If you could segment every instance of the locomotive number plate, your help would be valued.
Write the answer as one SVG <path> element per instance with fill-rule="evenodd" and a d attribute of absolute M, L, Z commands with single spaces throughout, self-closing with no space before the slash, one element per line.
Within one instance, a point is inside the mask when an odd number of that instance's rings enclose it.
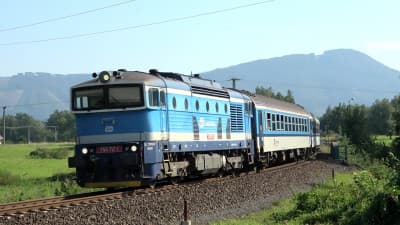
<path fill-rule="evenodd" d="M 96 153 L 114 153 L 121 152 L 123 151 L 123 147 L 119 145 L 115 146 L 102 146 L 96 147 Z"/>

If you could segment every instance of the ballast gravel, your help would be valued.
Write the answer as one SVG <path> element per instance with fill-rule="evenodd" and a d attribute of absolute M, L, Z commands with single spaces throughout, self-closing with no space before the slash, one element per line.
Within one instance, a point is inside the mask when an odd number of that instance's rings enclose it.
<path fill-rule="evenodd" d="M 291 196 L 297 192 L 304 191 L 319 183 L 331 178 L 332 168 L 337 172 L 349 172 L 355 168 L 343 165 L 338 162 L 315 160 L 310 163 L 294 169 L 286 169 L 273 172 L 264 172 L 238 177 L 228 177 L 222 178 L 215 182 L 205 182 L 200 185 L 174 189 L 167 192 L 130 196 L 122 199 L 76 206 L 43 212 L 35 212 L 16 217 L 0 217 L 0 225 L 32 224 L 49 225 L 57 224 L 62 225 L 66 224 L 81 225 L 106 225 L 117 224 L 124 225 L 141 224 L 145 225 L 160 224 L 179 224 L 183 219 L 183 209 L 184 199 L 188 201 L 189 216 L 193 224 L 206 224 L 217 219 L 229 218 L 270 207 L 274 202 Z"/>

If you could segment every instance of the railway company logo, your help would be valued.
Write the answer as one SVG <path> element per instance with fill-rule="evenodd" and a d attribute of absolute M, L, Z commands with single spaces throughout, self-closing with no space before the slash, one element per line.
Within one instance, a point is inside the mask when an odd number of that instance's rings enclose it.
<path fill-rule="evenodd" d="M 114 126 L 110 125 L 106 126 L 105 126 L 104 130 L 106 133 L 110 133 L 114 131 Z"/>
<path fill-rule="evenodd" d="M 102 123 L 104 126 L 104 132 L 106 133 L 110 133 L 114 131 L 115 120 L 112 118 L 104 118 L 102 119 Z"/>
<path fill-rule="evenodd" d="M 209 127 L 217 127 L 217 124 L 215 122 L 211 121 L 206 121 L 204 117 L 203 119 L 202 116 L 199 120 L 199 122 L 200 128 Z"/>

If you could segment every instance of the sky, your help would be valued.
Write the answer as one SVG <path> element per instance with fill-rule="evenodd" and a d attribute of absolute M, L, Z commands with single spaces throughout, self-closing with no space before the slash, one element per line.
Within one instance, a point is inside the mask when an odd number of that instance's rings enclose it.
<path fill-rule="evenodd" d="M 291 54 L 321 54 L 326 50 L 344 48 L 359 50 L 394 69 L 400 70 L 400 12 L 400 0 L 337 0 L 333 1 L 309 0 L 200 0 L 95 0 L 82 1 L 74 0 L 65 1 L 43 0 L 28 1 L 24 0 L 0 0 L 0 76 L 9 76 L 22 72 L 45 72 L 62 74 L 77 73 L 89 73 L 97 71 L 121 69 L 148 71 L 151 68 L 167 71 L 189 74 L 202 72 L 259 59 L 264 59 Z M 58 38 L 117 29 L 126 27 L 132 27 L 124 30 L 74 38 L 40 42 L 30 42 L 40 40 Z M 11 28 L 67 16 L 105 7 L 105 9 L 53 21 L 16 29 Z M 228 11 L 223 10 L 260 2 L 264 3 Z M 181 20 L 163 23 L 159 22 L 178 18 L 187 18 Z M 219 13 L 203 15 L 217 10 Z"/>

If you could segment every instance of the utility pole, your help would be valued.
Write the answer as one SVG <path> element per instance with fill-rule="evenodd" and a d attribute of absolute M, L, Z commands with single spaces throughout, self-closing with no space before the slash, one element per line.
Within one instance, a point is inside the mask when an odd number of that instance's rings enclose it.
<path fill-rule="evenodd" d="M 45 126 L 49 128 L 54 128 L 54 142 L 57 142 L 58 138 L 57 137 L 57 126 Z"/>
<path fill-rule="evenodd" d="M 5 116 L 6 108 L 8 107 L 4 106 L 3 107 L 3 144 L 7 143 L 6 142 L 6 132 L 5 134 L 6 128 L 6 121 Z"/>
<path fill-rule="evenodd" d="M 30 135 L 30 128 L 32 127 L 28 126 L 28 131 L 27 136 L 28 144 L 31 144 Z"/>
<path fill-rule="evenodd" d="M 232 88 L 235 89 L 236 89 L 236 81 L 239 81 L 241 79 L 237 78 L 231 78 L 230 81 L 232 81 Z"/>

